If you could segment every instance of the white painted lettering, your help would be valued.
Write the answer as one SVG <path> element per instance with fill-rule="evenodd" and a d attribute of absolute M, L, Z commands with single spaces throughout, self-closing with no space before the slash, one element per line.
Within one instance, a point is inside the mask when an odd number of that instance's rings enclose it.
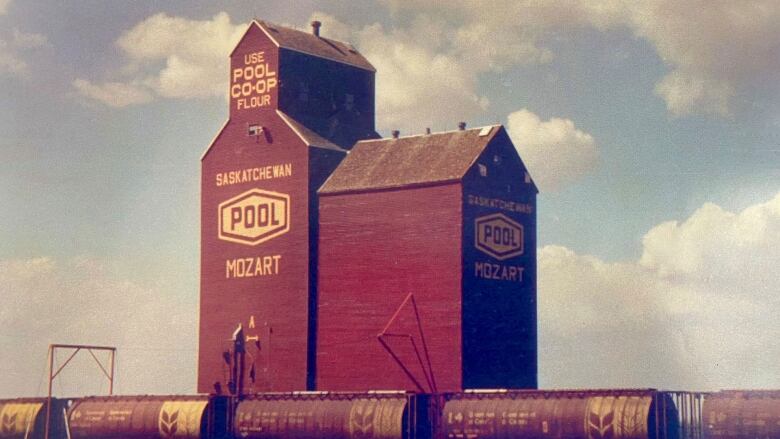
<path fill-rule="evenodd" d="M 524 267 L 510 265 L 496 264 L 485 262 L 476 262 L 474 268 L 474 276 L 478 278 L 485 279 L 516 282 L 521 283 L 523 280 Z"/>
<path fill-rule="evenodd" d="M 279 275 L 282 255 L 272 255 L 270 256 L 261 256 L 242 258 L 229 259 L 225 261 L 225 279 L 255 277 Z"/>
<path fill-rule="evenodd" d="M 217 173 L 215 177 L 215 185 L 219 187 L 224 186 L 272 179 L 289 177 L 292 176 L 292 163 L 284 163 L 282 164 L 270 165 L 262 167 L 249 168 Z"/>

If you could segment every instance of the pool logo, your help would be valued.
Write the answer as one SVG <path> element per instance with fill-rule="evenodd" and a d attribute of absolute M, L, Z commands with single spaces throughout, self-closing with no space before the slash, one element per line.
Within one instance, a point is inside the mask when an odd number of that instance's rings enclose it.
<path fill-rule="evenodd" d="M 218 231 L 219 239 L 226 241 L 253 246 L 268 241 L 289 231 L 290 227 L 290 195 L 258 189 L 251 189 L 220 204 L 218 208 Z"/>
<path fill-rule="evenodd" d="M 480 217 L 475 220 L 475 227 L 476 231 L 475 242 L 475 246 L 481 251 L 499 260 L 503 260 L 523 254 L 524 245 L 523 226 L 501 213 L 498 213 Z"/>

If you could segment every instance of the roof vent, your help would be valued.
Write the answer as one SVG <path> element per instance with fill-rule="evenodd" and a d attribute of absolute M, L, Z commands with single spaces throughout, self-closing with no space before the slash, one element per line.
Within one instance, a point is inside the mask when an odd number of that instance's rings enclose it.
<path fill-rule="evenodd" d="M 458 125 L 458 129 L 462 131 L 463 130 L 465 130 L 466 126 L 466 122 L 459 122 Z"/>
<path fill-rule="evenodd" d="M 425 131 L 426 135 L 430 135 L 431 133 L 431 129 L 428 127 L 426 127 Z"/>
<path fill-rule="evenodd" d="M 479 136 L 482 137 L 489 135 L 492 130 L 493 127 L 491 126 L 484 126 L 479 133 Z"/>
<path fill-rule="evenodd" d="M 322 24 L 320 21 L 315 20 L 311 22 L 312 31 L 313 35 L 318 36 L 320 35 L 320 28 Z"/>
<path fill-rule="evenodd" d="M 392 133 L 392 138 L 394 139 L 398 139 L 400 135 L 400 131 L 398 130 L 393 130 Z"/>

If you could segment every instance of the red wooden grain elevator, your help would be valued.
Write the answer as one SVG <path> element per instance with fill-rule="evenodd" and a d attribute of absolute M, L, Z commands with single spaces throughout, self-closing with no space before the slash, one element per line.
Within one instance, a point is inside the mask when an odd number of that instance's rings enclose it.
<path fill-rule="evenodd" d="M 248 353 L 254 360 L 256 381 L 247 380 L 247 391 L 292 391 L 313 388 L 317 250 L 317 190 L 356 140 L 377 137 L 374 128 L 374 68 L 349 45 L 320 37 L 318 33 L 307 33 L 253 20 L 231 56 L 229 119 L 202 157 L 201 226 L 201 275 L 198 392 L 228 391 L 229 368 L 223 361 L 223 352 L 230 347 L 229 337 L 240 323 L 246 335 Z"/>
<path fill-rule="evenodd" d="M 467 388 L 535 388 L 537 384 L 536 275 L 536 188 L 502 125 L 481 128 L 398 138 L 360 141 L 320 189 L 317 357 L 317 388 L 324 390 L 404 389 L 431 391 L 424 377 L 427 360 L 420 361 L 415 351 L 424 352 L 412 306 L 401 310 L 388 332 L 412 337 L 393 337 L 386 352 L 376 337 L 410 292 L 417 305 L 438 391 L 455 391 Z"/>

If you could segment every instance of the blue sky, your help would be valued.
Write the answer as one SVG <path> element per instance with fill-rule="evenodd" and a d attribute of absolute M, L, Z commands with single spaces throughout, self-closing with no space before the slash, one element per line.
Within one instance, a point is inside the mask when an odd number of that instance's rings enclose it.
<path fill-rule="evenodd" d="M 0 350 L 19 354 L 0 359 L 0 397 L 37 393 L 48 342 L 108 342 L 120 346 L 120 391 L 148 393 L 193 391 L 199 252 L 199 158 L 226 118 L 227 55 L 252 16 L 305 29 L 313 17 L 323 21 L 322 35 L 351 42 L 377 66 L 377 125 L 380 133 L 453 129 L 461 119 L 473 126 L 504 122 L 542 191 L 539 198 L 540 384 L 545 387 L 638 386 L 707 388 L 780 386 L 777 313 L 780 284 L 776 268 L 780 255 L 780 33 L 780 6 L 772 0 L 747 2 L 654 0 L 639 5 L 621 0 L 563 2 L 387 1 L 367 2 L 204 2 L 29 2 L 0 0 L 0 299 L 9 305 L 0 311 Z M 101 391 L 79 368 L 61 390 L 66 393 Z M 153 374 L 143 365 L 159 360 Z M 747 370 L 740 365 L 748 358 L 755 364 Z"/>

